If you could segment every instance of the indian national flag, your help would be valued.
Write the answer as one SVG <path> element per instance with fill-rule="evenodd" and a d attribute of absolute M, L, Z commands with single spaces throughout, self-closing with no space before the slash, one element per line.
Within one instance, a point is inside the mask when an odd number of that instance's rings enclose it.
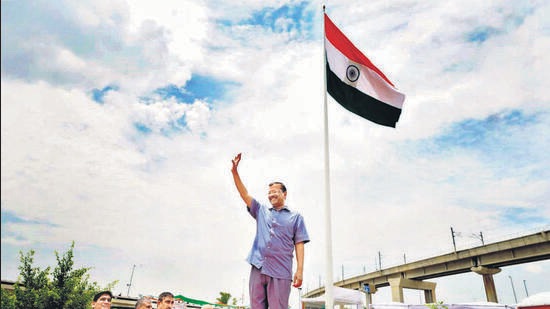
<path fill-rule="evenodd" d="M 388 78 L 358 49 L 351 42 L 333 23 L 324 13 L 325 31 L 326 70 L 327 78 L 327 91 L 337 102 L 350 111 L 368 120 L 384 126 L 395 127 L 400 115 L 405 95 L 397 90 Z"/>

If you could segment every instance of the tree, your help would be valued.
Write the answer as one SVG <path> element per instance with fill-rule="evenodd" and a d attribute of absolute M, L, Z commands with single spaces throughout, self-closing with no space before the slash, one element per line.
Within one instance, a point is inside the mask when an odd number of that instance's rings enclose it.
<path fill-rule="evenodd" d="M 216 299 L 220 304 L 222 304 L 227 305 L 231 297 L 231 294 L 227 292 L 220 292 L 220 297 Z"/>
<path fill-rule="evenodd" d="M 449 306 L 445 305 L 443 301 L 438 301 L 440 302 L 433 303 L 429 303 L 425 304 L 425 306 L 431 309 L 448 309 L 448 307 Z"/>
<path fill-rule="evenodd" d="M 37 267 L 33 267 L 35 250 L 31 250 L 25 255 L 20 251 L 20 259 L 21 265 L 17 268 L 21 271 L 19 277 L 14 286 L 15 298 L 15 304 L 17 308 L 43 308 L 43 305 L 46 300 L 48 283 L 48 276 L 50 268 L 48 266 L 44 271 Z"/>
<path fill-rule="evenodd" d="M 53 269 L 52 278 L 50 280 L 50 266 L 43 270 L 37 267 L 33 267 L 35 250 L 31 250 L 26 254 L 20 253 L 20 259 L 21 265 L 19 266 L 20 274 L 14 286 L 14 297 L 13 302 L 16 308 L 34 308 L 38 309 L 47 308 L 58 308 L 63 309 L 67 308 L 76 309 L 89 307 L 93 296 L 97 291 L 102 290 L 96 282 L 90 282 L 90 278 L 88 272 L 91 268 L 87 268 L 73 269 L 74 263 L 73 259 L 74 241 L 73 241 L 69 250 L 62 256 L 56 251 L 57 266 Z M 117 281 L 107 284 L 107 289 L 111 290 Z M 4 300 L 5 296 L 3 292 L 2 297 L 2 308 L 4 308 Z M 7 306 L 6 308 L 10 308 L 8 304 L 10 299 L 6 298 Z"/>
<path fill-rule="evenodd" d="M 3 290 L 5 289 L 0 289 L 0 295 L 1 301 L 0 308 L 5 309 L 15 309 L 15 295 L 13 291 Z"/>

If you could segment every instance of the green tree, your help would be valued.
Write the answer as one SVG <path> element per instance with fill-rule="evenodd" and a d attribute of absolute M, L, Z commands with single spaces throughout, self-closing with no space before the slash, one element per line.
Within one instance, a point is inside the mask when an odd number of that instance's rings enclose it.
<path fill-rule="evenodd" d="M 5 309 L 15 309 L 15 295 L 13 291 L 3 290 L 5 289 L 0 289 L 0 295 L 1 301 L 0 308 Z"/>
<path fill-rule="evenodd" d="M 20 253 L 20 258 L 21 264 L 19 267 L 20 273 L 17 281 L 14 286 L 14 301 L 15 308 L 20 308 L 24 309 L 29 308 L 37 309 L 48 308 L 70 309 L 89 308 L 93 296 L 97 291 L 102 290 L 96 282 L 91 282 L 88 272 L 91 268 L 87 268 L 73 269 L 74 263 L 74 242 L 72 242 L 71 247 L 65 254 L 61 255 L 56 251 L 57 266 L 54 269 L 50 280 L 50 266 L 43 270 L 37 267 L 33 267 L 35 250 L 31 250 L 26 254 Z M 107 289 L 111 290 L 117 281 L 107 284 Z M 2 308 L 4 308 L 4 294 L 2 294 Z"/>
<path fill-rule="evenodd" d="M 220 304 L 222 304 L 227 305 L 231 297 L 231 294 L 227 292 L 220 292 L 220 297 L 216 299 Z"/>
<path fill-rule="evenodd" d="M 428 303 L 424 305 L 431 309 L 448 309 L 448 306 L 444 304 L 443 300 L 435 303 Z"/>
<path fill-rule="evenodd" d="M 89 282 L 89 275 L 86 273 L 92 268 L 84 268 L 73 270 L 74 263 L 73 259 L 74 241 L 69 249 L 61 258 L 58 252 L 55 252 L 57 261 L 57 265 L 53 272 L 53 278 L 48 299 L 48 308 L 82 308 L 88 304 L 93 296 L 94 291 L 97 290 L 97 284 Z"/>
<path fill-rule="evenodd" d="M 21 264 L 18 268 L 20 272 L 19 278 L 14 285 L 15 299 L 15 304 L 17 308 L 42 308 L 47 296 L 49 267 L 44 270 L 41 270 L 37 267 L 33 267 L 35 250 L 31 250 L 26 254 L 20 253 L 20 260 Z"/>

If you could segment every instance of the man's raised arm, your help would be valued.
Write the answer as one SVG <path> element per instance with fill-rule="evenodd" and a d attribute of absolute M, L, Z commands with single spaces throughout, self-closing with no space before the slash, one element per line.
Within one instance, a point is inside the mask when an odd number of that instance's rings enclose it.
<path fill-rule="evenodd" d="M 235 185 L 242 199 L 249 208 L 250 208 L 252 201 L 252 197 L 249 195 L 247 190 L 242 181 L 238 172 L 238 166 L 240 162 L 241 158 L 241 153 L 239 153 L 232 161 L 232 168 L 231 170 L 233 177 Z"/>

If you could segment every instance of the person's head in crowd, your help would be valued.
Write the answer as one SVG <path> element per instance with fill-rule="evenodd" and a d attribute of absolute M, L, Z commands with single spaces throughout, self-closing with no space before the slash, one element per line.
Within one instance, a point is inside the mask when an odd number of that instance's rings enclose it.
<path fill-rule="evenodd" d="M 168 292 L 163 292 L 159 295 L 157 303 L 157 309 L 171 309 L 174 307 L 175 299 L 174 301 L 174 296 L 172 293 Z"/>
<path fill-rule="evenodd" d="M 101 291 L 94 295 L 92 303 L 92 308 L 96 309 L 103 308 L 111 308 L 111 303 L 113 295 L 110 291 Z"/>
<path fill-rule="evenodd" d="M 143 296 L 145 297 L 142 297 L 136 302 L 135 309 L 152 309 L 152 302 L 151 297 L 147 296 Z"/>

